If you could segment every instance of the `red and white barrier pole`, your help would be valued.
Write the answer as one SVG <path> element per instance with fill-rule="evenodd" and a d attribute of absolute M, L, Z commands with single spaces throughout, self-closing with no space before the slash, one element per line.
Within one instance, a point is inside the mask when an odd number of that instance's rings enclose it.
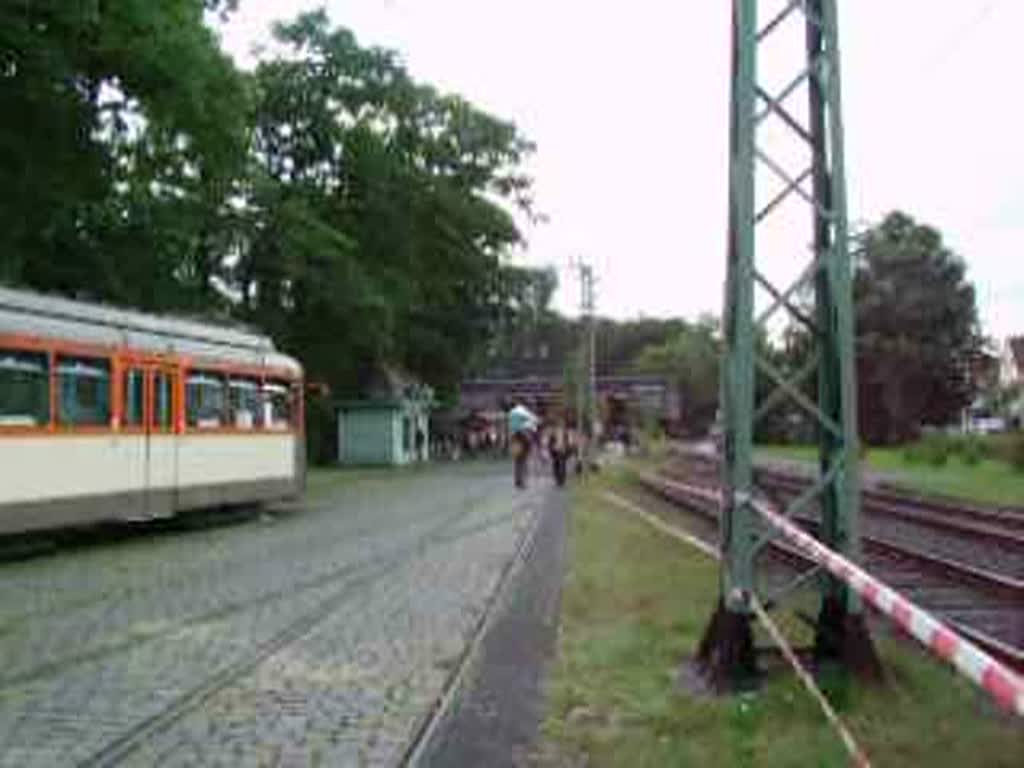
<path fill-rule="evenodd" d="M 740 501 L 749 501 L 762 518 L 811 559 L 820 564 L 878 610 L 941 659 L 947 662 L 990 694 L 1000 706 L 1024 718 L 1024 680 L 938 619 L 856 565 L 828 548 L 798 526 L 762 502 L 741 497 Z M 706 500 L 721 503 L 721 493 L 679 482 L 658 480 Z"/>

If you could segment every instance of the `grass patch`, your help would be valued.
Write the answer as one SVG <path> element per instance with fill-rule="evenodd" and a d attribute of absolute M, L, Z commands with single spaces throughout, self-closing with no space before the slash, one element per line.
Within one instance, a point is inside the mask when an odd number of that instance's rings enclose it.
<path fill-rule="evenodd" d="M 885 473 L 890 476 L 892 484 L 912 492 L 945 496 L 986 503 L 1012 505 L 1024 505 L 1024 473 L 1001 460 L 980 457 L 971 450 L 948 453 L 941 464 L 926 460 L 912 460 L 913 453 L 904 448 L 870 448 L 867 454 L 864 468 Z M 809 462 L 817 461 L 817 447 L 801 445 L 775 445 L 771 446 L 758 446 L 756 453 L 759 457 L 792 459 Z"/>
<path fill-rule="evenodd" d="M 575 488 L 569 560 L 563 597 L 558 658 L 551 667 L 541 763 L 573 764 L 582 757 L 591 766 L 846 766 L 846 753 L 812 701 L 791 675 L 778 675 L 756 696 L 698 700 L 675 691 L 674 677 L 681 661 L 695 649 L 717 595 L 717 565 L 602 500 L 600 491 L 622 485 L 621 475 L 596 479 Z M 970 685 L 906 647 L 880 637 L 879 644 L 891 682 L 883 689 L 848 688 L 837 705 L 876 765 L 1017 766 L 1024 764 L 1024 728 L 987 712 L 988 705 Z"/>

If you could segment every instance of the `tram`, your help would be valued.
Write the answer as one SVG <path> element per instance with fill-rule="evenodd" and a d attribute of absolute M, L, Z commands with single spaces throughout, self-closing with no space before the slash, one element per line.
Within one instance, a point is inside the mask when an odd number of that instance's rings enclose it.
<path fill-rule="evenodd" d="M 0 534 L 83 525 L 102 521 L 164 518 L 189 509 L 270 501 L 299 496 L 305 486 L 302 369 L 298 362 L 276 350 L 268 337 L 244 330 L 124 310 L 0 287 Z"/>

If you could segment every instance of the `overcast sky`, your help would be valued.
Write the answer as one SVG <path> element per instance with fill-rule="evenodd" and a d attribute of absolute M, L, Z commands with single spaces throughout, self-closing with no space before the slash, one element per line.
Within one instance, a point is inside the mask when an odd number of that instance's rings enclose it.
<path fill-rule="evenodd" d="M 324 4 L 335 23 L 351 28 L 361 42 L 399 50 L 413 76 L 464 96 L 499 116 L 513 120 L 539 147 L 529 167 L 536 180 L 536 201 L 551 222 L 528 230 L 529 246 L 518 258 L 532 264 L 557 266 L 560 272 L 559 308 L 574 312 L 579 292 L 567 268 L 570 255 L 585 256 L 597 268 L 599 310 L 617 316 L 718 313 L 721 307 L 727 197 L 727 162 L 729 1 L 666 0 L 515 0 L 241 0 L 240 9 L 222 31 L 223 42 L 243 66 L 252 63 L 251 47 L 269 38 L 269 23 Z M 850 220 L 872 222 L 897 206 L 942 230 L 952 248 L 966 259 L 986 331 L 999 337 L 1024 330 L 1024 113 L 1018 92 L 1024 7 L 1018 0 L 974 0 L 958 3 L 929 0 L 840 0 Z M 761 246 L 759 257 L 779 278 L 799 271 L 807 255 L 800 250 L 810 237 L 808 215 L 794 199 Z M 796 53 L 799 40 L 781 37 L 764 61 L 764 80 L 773 87 L 788 79 L 796 63 L 785 60 L 787 47 Z M 760 138 L 767 149 L 798 164 L 786 137 L 772 130 Z M 763 15 L 778 4 L 762 0 Z"/>

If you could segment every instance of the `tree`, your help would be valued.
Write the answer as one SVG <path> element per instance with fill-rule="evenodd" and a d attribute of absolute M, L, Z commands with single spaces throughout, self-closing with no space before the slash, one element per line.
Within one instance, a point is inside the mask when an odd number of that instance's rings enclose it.
<path fill-rule="evenodd" d="M 35 1 L 0 5 L 0 172 L 0 281 L 147 309 L 244 320 L 261 328 L 303 362 L 310 379 L 327 383 L 336 395 L 360 395 L 383 370 L 402 369 L 430 383 L 443 397 L 498 329 L 546 306 L 554 287 L 553 275 L 509 266 L 510 252 L 523 241 L 512 212 L 517 208 L 532 217 L 531 181 L 520 166 L 533 148 L 513 124 L 410 78 L 395 52 L 359 46 L 350 31 L 331 27 L 324 12 L 304 14 L 274 30 L 286 53 L 263 61 L 251 76 L 237 71 L 204 21 L 208 13 L 230 13 L 236 0 Z"/>
<path fill-rule="evenodd" d="M 567 320 L 551 310 L 550 303 L 558 282 L 555 270 L 507 265 L 498 273 L 491 338 L 482 353 L 473 360 L 470 369 L 474 375 L 488 376 L 555 375 L 560 372 L 574 340 Z"/>
<path fill-rule="evenodd" d="M 30 3 L 5 2 L 0 10 L 0 137 L 0 172 L 5 182 L 0 193 L 0 279 L 45 290 L 86 295 L 154 309 L 197 303 L 186 297 L 189 279 L 197 277 L 199 291 L 209 294 L 222 210 L 245 152 L 245 89 L 243 80 L 204 23 L 205 11 L 227 11 L 231 3 L 173 0 L 151 3 L 134 0 L 114 3 L 38 0 Z"/>
<path fill-rule="evenodd" d="M 487 357 L 479 361 L 478 373 L 496 376 L 516 376 L 535 375 L 560 376 L 575 354 L 583 339 L 583 329 L 578 319 L 564 317 L 546 308 L 556 284 L 553 273 L 524 270 L 518 281 L 539 281 L 543 283 L 544 309 L 540 311 L 528 303 L 524 305 L 529 311 L 516 314 L 513 322 L 506 323 Z M 596 324 L 597 375 L 612 375 L 632 370 L 638 357 L 646 347 L 663 343 L 686 327 L 686 322 L 676 318 L 644 318 L 624 320 L 597 317 Z M 511 304 L 507 311 L 515 313 Z M 519 305 L 513 298 L 512 305 Z"/>
<path fill-rule="evenodd" d="M 336 391 L 359 394 L 382 365 L 400 367 L 419 376 L 441 391 L 453 387 L 477 349 L 495 332 L 515 294 L 515 272 L 503 264 L 507 254 L 522 238 L 506 206 L 530 209 L 529 180 L 518 167 L 532 147 L 512 124 L 490 116 L 457 97 L 444 95 L 413 81 L 392 52 L 359 46 L 350 31 L 331 28 L 323 11 L 305 14 L 275 30 L 278 41 L 291 49 L 288 55 L 261 63 L 255 76 L 258 97 L 253 122 L 253 162 L 246 194 L 244 237 L 229 282 L 242 298 L 242 314 L 266 328 L 304 359 L 311 376 L 328 381 Z"/>
<path fill-rule="evenodd" d="M 944 245 L 940 232 L 900 212 L 893 212 L 861 238 L 855 253 L 857 264 L 855 288 L 861 433 L 872 443 L 892 443 L 914 438 L 921 424 L 945 424 L 953 421 L 973 396 L 965 371 L 982 347 L 973 286 L 966 279 L 966 264 Z"/>
<path fill-rule="evenodd" d="M 690 328 L 686 322 L 677 318 L 640 318 L 622 321 L 600 318 L 597 322 L 596 338 L 598 369 L 601 374 L 611 373 L 628 370 L 633 367 L 644 349 L 652 345 L 664 344 L 674 337 Z M 705 317 L 702 323 L 714 324 L 715 320 Z"/>
<path fill-rule="evenodd" d="M 721 340 L 718 324 L 715 318 L 705 317 L 693 324 L 681 323 L 682 328 L 665 342 L 647 346 L 640 353 L 635 362 L 636 369 L 642 372 L 666 375 L 678 389 L 681 405 L 681 416 L 684 428 L 689 434 L 703 434 L 714 420 L 718 405 Z"/>

